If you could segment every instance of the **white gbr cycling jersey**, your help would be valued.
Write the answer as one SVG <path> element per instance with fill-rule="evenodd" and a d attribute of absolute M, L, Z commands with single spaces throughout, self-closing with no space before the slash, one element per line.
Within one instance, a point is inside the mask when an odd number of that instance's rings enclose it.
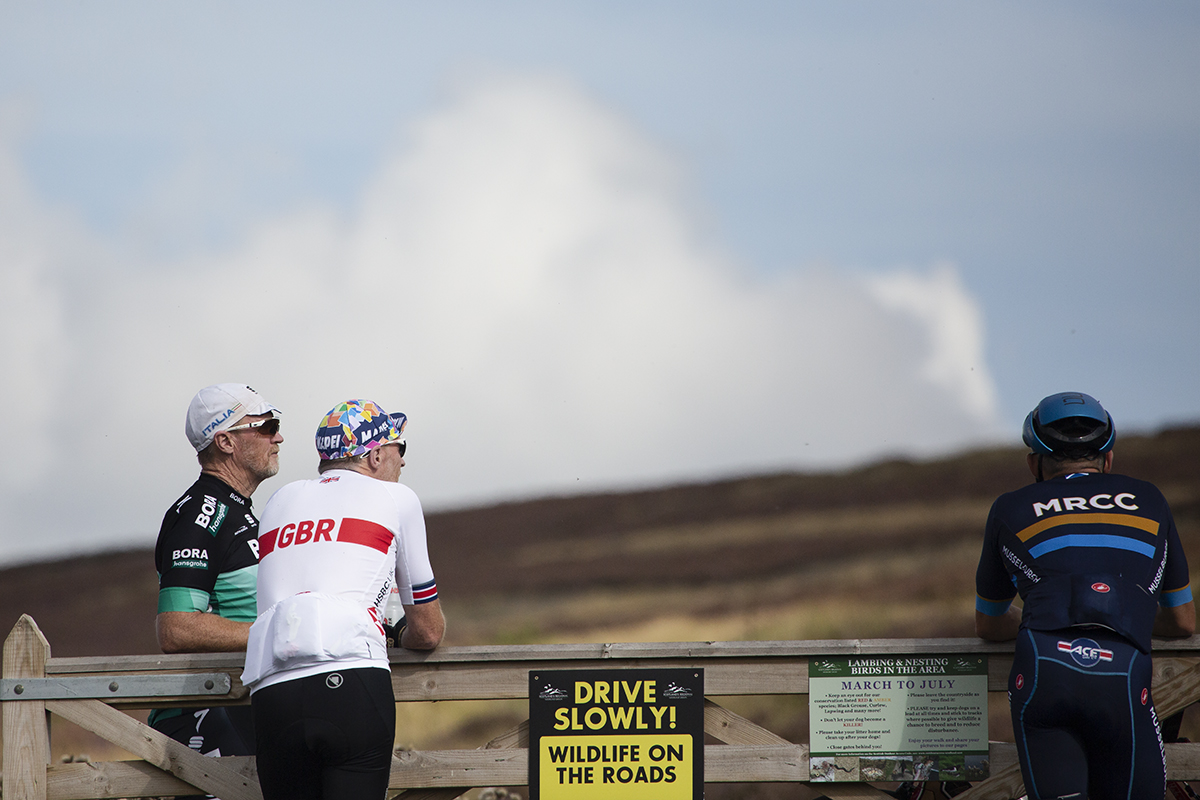
<path fill-rule="evenodd" d="M 348 470 L 330 470 L 316 479 L 294 482 L 281 488 L 268 502 L 260 518 L 257 619 L 250 629 L 243 683 L 253 691 L 280 682 L 341 669 L 370 667 L 389 668 L 382 622 L 384 606 L 395 580 L 402 604 L 409 606 L 437 599 L 437 591 L 427 549 L 425 523 L 416 493 L 402 484 L 382 481 Z"/>

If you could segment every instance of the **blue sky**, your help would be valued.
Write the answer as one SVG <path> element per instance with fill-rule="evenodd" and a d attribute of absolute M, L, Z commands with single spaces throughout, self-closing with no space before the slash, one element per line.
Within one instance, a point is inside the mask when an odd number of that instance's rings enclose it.
<path fill-rule="evenodd" d="M 0 470 L 0 561 L 152 541 L 160 516 L 196 470 L 180 428 L 189 396 L 207 382 L 247 380 L 285 411 L 284 472 L 259 492 L 312 473 L 311 427 L 338 399 L 366 395 L 411 417 L 408 480 L 431 507 L 794 468 L 834 468 L 896 453 L 924 456 L 1016 437 L 1022 417 L 1043 394 L 1078 389 L 1098 396 L 1126 431 L 1200 419 L 1200 317 L 1200 7 L 1185 1 L 1134 7 L 1112 3 L 600 3 L 212 3 L 28 4 L 0 1 L 0 243 L 3 400 L 36 430 L 59 430 L 72 417 L 71 453 L 37 452 Z M 117 498 L 137 486 L 134 510 Z"/>

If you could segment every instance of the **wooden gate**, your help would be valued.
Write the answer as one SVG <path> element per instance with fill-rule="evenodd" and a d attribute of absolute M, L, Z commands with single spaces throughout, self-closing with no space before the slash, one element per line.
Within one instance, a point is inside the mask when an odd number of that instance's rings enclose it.
<path fill-rule="evenodd" d="M 84 800 L 209 793 L 227 800 L 262 800 L 252 757 L 206 758 L 126 715 L 122 710 L 166 705 L 199 707 L 248 703 L 248 691 L 240 683 L 243 655 L 225 653 L 52 659 L 49 645 L 31 617 L 22 616 L 5 641 L 0 699 L 3 703 L 3 800 Z M 921 654 L 988 655 L 990 692 L 1005 693 L 1013 646 L 972 639 L 863 640 L 590 644 L 448 647 L 428 653 L 394 650 L 390 656 L 396 701 L 527 699 L 530 670 L 604 668 L 704 668 L 707 697 L 808 694 L 808 658 L 820 656 L 895 656 Z M 723 744 L 705 746 L 705 778 L 708 783 L 794 782 L 798 798 L 887 798 L 868 784 L 822 783 L 809 786 L 808 746 L 788 740 L 706 699 L 705 732 Z M 451 800 L 471 787 L 527 785 L 528 727 L 526 722 L 474 750 L 396 751 L 389 784 L 402 800 Z M 1155 701 L 1161 718 L 1200 700 L 1200 636 L 1182 640 L 1155 640 Z M 49 765 L 49 715 L 66 719 L 137 756 L 140 760 Z M 1023 795 L 1014 745 L 992 741 L 989 750 L 992 777 L 958 796 L 966 800 L 1007 800 Z M 1200 744 L 1171 744 L 1166 746 L 1169 779 L 1200 779 Z"/>

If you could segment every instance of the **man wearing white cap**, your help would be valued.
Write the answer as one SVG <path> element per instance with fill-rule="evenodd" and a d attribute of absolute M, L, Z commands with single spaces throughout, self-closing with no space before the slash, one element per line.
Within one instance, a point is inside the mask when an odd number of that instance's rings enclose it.
<path fill-rule="evenodd" d="M 245 651 L 249 627 L 256 617 L 256 585 L 258 561 L 258 523 L 249 500 L 261 482 L 279 472 L 280 412 L 248 385 L 227 383 L 204 387 L 191 400 L 184 429 L 201 465 L 200 477 L 166 512 L 157 541 L 155 558 L 160 584 L 156 630 L 160 646 L 165 653 Z M 254 733 L 250 708 L 236 706 L 186 710 L 178 709 L 155 710 L 150 717 L 152 727 L 206 755 L 253 755 Z"/>

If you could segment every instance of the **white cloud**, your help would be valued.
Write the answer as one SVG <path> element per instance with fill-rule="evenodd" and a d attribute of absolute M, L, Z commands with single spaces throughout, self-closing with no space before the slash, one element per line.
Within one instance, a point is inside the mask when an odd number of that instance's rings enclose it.
<path fill-rule="evenodd" d="M 17 125 L 12 115 L 0 115 L 0 268 L 4 286 L 0 294 L 0 404 L 30 432 L 52 429 L 57 411 L 46 399 L 60 396 L 64 382 L 70 347 L 65 335 L 60 282 L 55 267 L 71 244 L 70 226 L 34 203 L 13 152 Z M 30 446 L 0 461 L 0 478 L 6 486 L 25 487 L 45 478 L 53 460 L 46 447 Z"/>
<path fill-rule="evenodd" d="M 906 270 L 867 279 L 868 290 L 884 307 L 909 314 L 924 325 L 929 340 L 921 373 L 930 383 L 959 398 L 964 408 L 983 424 L 997 417 L 995 387 L 984 365 L 983 317 L 979 304 L 966 290 L 952 264 L 940 263 L 924 274 Z"/>
<path fill-rule="evenodd" d="M 766 279 L 742 269 L 704 234 L 680 166 L 624 120 L 562 80 L 524 76 L 465 85 L 410 130 L 364 192 L 359 210 L 348 220 L 318 206 L 257 225 L 242 246 L 169 264 L 129 264 L 115 258 L 119 242 L 62 250 L 46 214 L 27 194 L 3 199 L 31 218 L 13 244 L 40 256 L 5 262 L 5 281 L 22 292 L 4 329 L 3 368 L 24 377 L 4 398 L 22 401 L 34 385 L 56 386 L 53 412 L 34 409 L 52 429 L 62 408 L 73 410 L 69 454 L 24 488 L 19 474 L 3 472 L 0 503 L 6 510 L 0 558 L 152 540 L 161 514 L 196 471 L 181 430 L 185 406 L 194 390 L 211 381 L 247 380 L 285 411 L 284 473 L 262 488 L 260 502 L 285 481 L 313 473 L 311 434 L 319 415 L 339 399 L 364 395 L 410 415 L 408 480 L 427 502 L 441 506 L 501 497 L 723 475 L 791 466 L 841 465 L 883 453 L 932 453 L 982 438 L 995 428 L 994 391 L 983 359 L 979 309 L 949 264 L 859 280 L 826 266 Z M 48 535 L 34 541 L 20 533 L 36 525 Z M 36 343 L 17 334 L 26 324 L 38 332 Z"/>

